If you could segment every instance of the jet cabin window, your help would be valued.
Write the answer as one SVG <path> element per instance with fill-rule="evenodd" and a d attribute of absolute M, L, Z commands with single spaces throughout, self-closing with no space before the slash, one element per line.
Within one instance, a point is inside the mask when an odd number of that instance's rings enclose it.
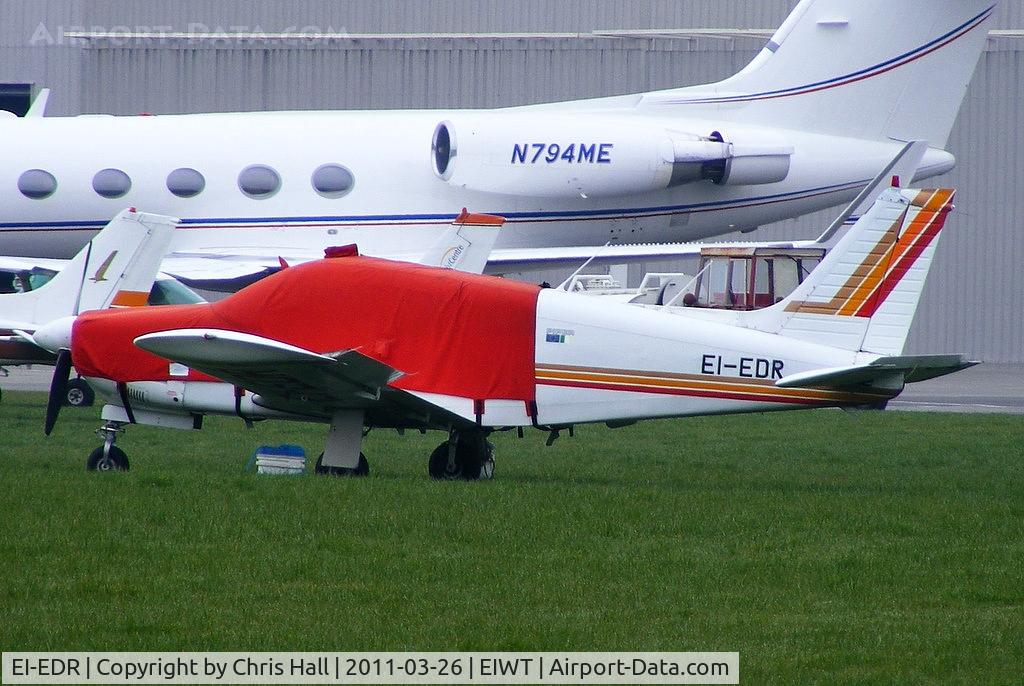
<path fill-rule="evenodd" d="M 93 187 L 96 193 L 105 198 L 114 199 L 122 197 L 128 193 L 132 185 L 130 177 L 124 172 L 120 170 L 107 168 L 100 171 L 93 177 Z"/>
<path fill-rule="evenodd" d="M 167 187 L 170 192 L 176 196 L 182 198 L 191 198 L 200 194 L 205 189 L 205 177 L 198 171 L 191 168 L 178 168 L 171 172 L 167 178 Z"/>
<path fill-rule="evenodd" d="M 269 166 L 261 165 L 253 165 L 243 169 L 238 178 L 238 184 L 241 191 L 246 195 L 255 199 L 265 199 L 274 195 L 281 188 L 281 179 L 279 174 Z"/>
<path fill-rule="evenodd" d="M 26 197 L 33 199 L 44 199 L 50 197 L 56 190 L 57 186 L 57 182 L 54 176 L 49 172 L 39 169 L 32 169 L 23 173 L 19 178 L 18 183 L 18 187 L 21 193 Z"/>
<path fill-rule="evenodd" d="M 314 172 L 311 179 L 312 184 L 317 193 L 328 198 L 338 198 L 348 193 L 354 185 L 354 178 L 351 172 L 343 166 L 336 164 L 326 164 L 317 168 Z"/>

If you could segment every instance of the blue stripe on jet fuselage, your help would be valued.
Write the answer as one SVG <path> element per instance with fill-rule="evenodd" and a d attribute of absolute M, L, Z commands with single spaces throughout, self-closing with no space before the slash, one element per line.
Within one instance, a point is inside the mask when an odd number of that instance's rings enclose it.
<path fill-rule="evenodd" d="M 597 210 L 582 210 L 539 212 L 507 212 L 493 211 L 485 213 L 502 216 L 511 221 L 527 222 L 533 220 L 611 219 L 670 213 L 700 212 L 721 209 L 740 209 L 744 207 L 800 199 L 858 188 L 867 183 L 867 179 L 856 182 L 832 185 L 812 189 L 732 200 L 715 201 L 683 205 L 671 205 L 634 208 L 617 208 Z M 379 222 L 449 222 L 455 219 L 456 214 L 407 214 L 403 215 L 375 215 L 280 217 L 239 217 L 181 218 L 181 225 L 199 228 L 209 225 L 234 224 L 366 223 Z M 57 229 L 76 230 L 97 229 L 105 226 L 110 220 L 90 221 L 24 222 L 0 223 L 0 232 L 37 229 Z"/>

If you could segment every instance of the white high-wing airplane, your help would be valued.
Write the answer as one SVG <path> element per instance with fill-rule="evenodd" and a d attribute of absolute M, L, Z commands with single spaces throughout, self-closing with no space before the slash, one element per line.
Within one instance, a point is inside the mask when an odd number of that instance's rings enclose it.
<path fill-rule="evenodd" d="M 430 455 L 429 472 L 436 478 L 476 478 L 492 474 L 493 460 L 487 437 L 493 431 L 534 426 L 553 432 L 587 421 L 623 425 L 645 418 L 770 411 L 817 407 L 880 407 L 901 392 L 905 384 L 957 371 L 973 364 L 959 355 L 905 356 L 901 353 L 952 201 L 953 190 L 886 190 L 794 292 L 771 307 L 747 312 L 626 304 L 490 277 L 352 255 L 289 267 L 214 304 L 90 313 L 53 322 L 35 333 L 36 342 L 59 356 L 51 394 L 60 396 L 63 376 L 72 362 L 109 402 L 103 409 L 105 443 L 89 456 L 89 469 L 128 469 L 127 455 L 113 443 L 124 425 L 137 423 L 186 429 L 201 428 L 203 414 L 235 415 L 246 421 L 276 418 L 330 423 L 325 453 L 317 464 L 318 473 L 364 475 L 369 467 L 360 450 L 364 427 L 447 430 L 448 438 Z M 46 421 L 47 434 L 53 428 L 58 407 L 51 402 Z"/>
<path fill-rule="evenodd" d="M 46 118 L 37 107 L 26 119 L 0 119 L 0 254 L 67 257 L 124 205 L 184 218 L 163 269 L 190 282 L 227 289 L 277 266 L 279 256 L 293 264 L 319 257 L 324 246 L 351 243 L 371 255 L 416 261 L 462 206 L 472 207 L 508 218 L 487 270 L 495 273 L 579 258 L 564 246 L 617 244 L 610 249 L 620 260 L 676 255 L 671 247 L 637 250 L 631 244 L 690 241 L 790 217 L 849 201 L 909 139 L 928 140 L 931 146 L 916 171 L 918 179 L 949 171 L 955 158 L 943 149 L 986 38 L 993 0 L 802 0 L 757 57 L 745 69 L 720 83 L 601 99 L 484 111 L 336 111 L 121 117 L 97 116 Z"/>

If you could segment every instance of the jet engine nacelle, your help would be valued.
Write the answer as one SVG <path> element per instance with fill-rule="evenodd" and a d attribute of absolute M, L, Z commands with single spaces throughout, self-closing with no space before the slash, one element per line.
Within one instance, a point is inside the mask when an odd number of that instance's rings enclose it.
<path fill-rule="evenodd" d="M 618 196 L 651 192 L 686 183 L 706 181 L 721 185 L 772 184 L 787 178 L 793 148 L 751 140 L 743 143 L 727 140 L 718 132 L 703 136 L 666 129 L 664 122 L 585 115 L 574 117 L 542 115 L 497 116 L 493 115 L 462 115 L 437 124 L 432 141 L 432 164 L 435 173 L 449 184 L 465 189 L 510 195 L 557 198 Z"/>

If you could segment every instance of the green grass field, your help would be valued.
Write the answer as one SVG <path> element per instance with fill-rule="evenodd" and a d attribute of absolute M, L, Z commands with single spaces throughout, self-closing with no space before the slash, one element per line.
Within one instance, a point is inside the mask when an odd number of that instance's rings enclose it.
<path fill-rule="evenodd" d="M 586 426 L 547 449 L 539 432 L 497 437 L 497 479 L 479 483 L 432 483 L 426 476 L 426 456 L 442 437 L 373 432 L 365 444 L 373 475 L 363 480 L 259 476 L 241 471 L 256 444 L 299 443 L 315 456 L 321 450 L 324 426 L 265 423 L 247 432 L 239 421 L 210 419 L 201 433 L 134 427 L 119 441 L 133 463 L 129 474 L 87 474 L 83 460 L 97 442 L 98 410 L 65 410 L 52 437 L 42 437 L 43 395 L 11 392 L 0 407 L 0 650 L 739 650 L 743 683 L 1020 683 L 1024 669 L 1024 417 L 937 414 L 812 412 L 653 422 L 618 430 Z"/>

